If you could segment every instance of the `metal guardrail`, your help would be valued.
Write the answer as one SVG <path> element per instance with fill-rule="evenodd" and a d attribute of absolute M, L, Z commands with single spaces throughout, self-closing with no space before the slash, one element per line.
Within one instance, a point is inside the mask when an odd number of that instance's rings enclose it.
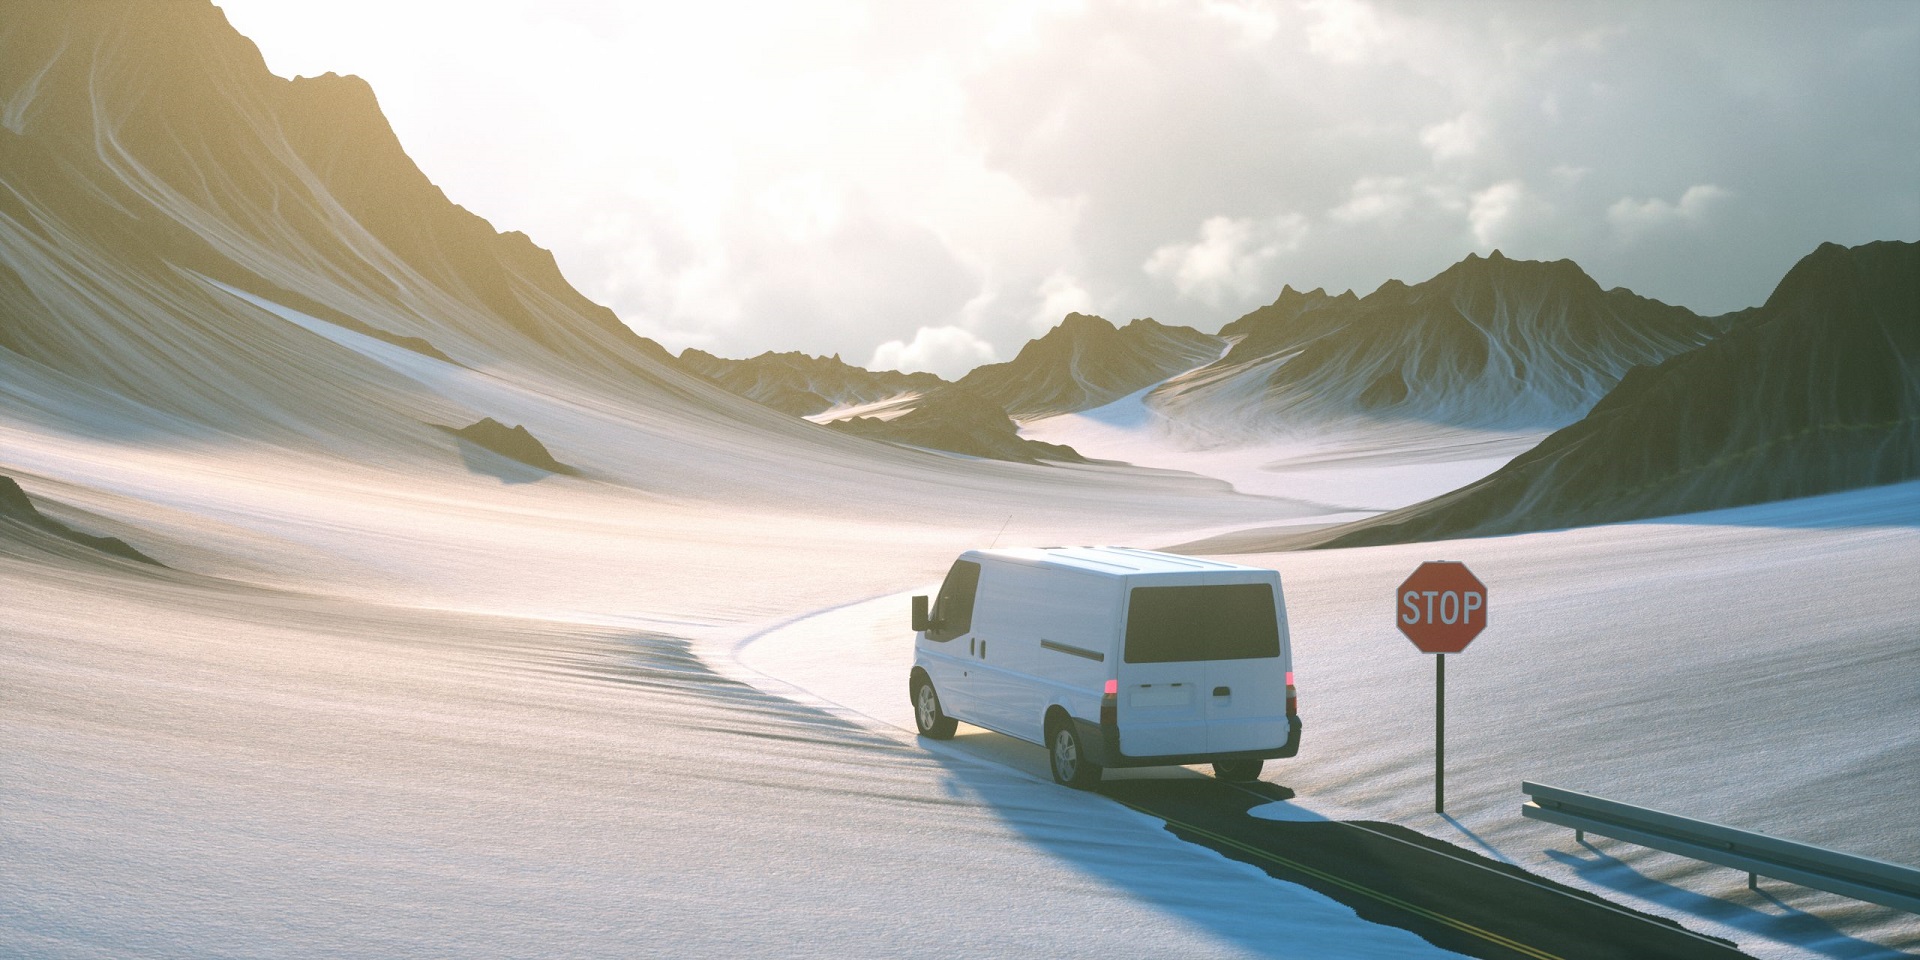
<path fill-rule="evenodd" d="M 1573 828 L 1579 841 L 1588 832 L 1748 872 L 1748 886 L 1756 890 L 1759 876 L 1776 879 L 1910 912 L 1920 913 L 1920 870 L 1889 862 L 1845 853 L 1618 802 L 1580 792 L 1523 781 L 1522 792 L 1533 799 L 1520 808 L 1524 817 Z"/>

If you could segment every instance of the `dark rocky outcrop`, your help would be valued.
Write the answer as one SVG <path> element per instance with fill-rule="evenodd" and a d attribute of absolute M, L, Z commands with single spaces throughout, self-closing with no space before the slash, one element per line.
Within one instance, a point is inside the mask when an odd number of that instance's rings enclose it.
<path fill-rule="evenodd" d="M 522 425 L 509 427 L 489 417 L 463 428 L 439 427 L 457 437 L 519 462 L 553 473 L 567 475 L 579 475 L 578 469 L 557 461 L 543 444 Z"/>
<path fill-rule="evenodd" d="M 1013 417 L 1024 420 L 1093 408 L 1127 395 L 1218 357 L 1225 341 L 1190 328 L 1164 325 L 1150 319 L 1137 319 L 1119 329 L 1103 318 L 1070 312 L 1053 330 L 1026 344 L 1012 361 L 978 367 L 956 383 L 1004 408 Z"/>
<path fill-rule="evenodd" d="M 160 567 L 165 566 L 117 538 L 90 535 L 75 530 L 42 514 L 15 480 L 6 476 L 0 476 L 0 530 L 10 524 L 26 530 L 54 537 L 99 553 Z"/>
<path fill-rule="evenodd" d="M 1486 535 L 1623 521 L 1795 498 L 1920 477 L 1920 244 L 1886 241 L 1850 248 L 1825 243 L 1791 269 L 1764 305 L 1742 314 L 1726 333 L 1703 347 L 1633 371 L 1580 421 L 1566 427 L 1484 480 L 1431 500 L 1327 532 L 1316 545 L 1345 546 Z"/>
<path fill-rule="evenodd" d="M 988 398 L 954 384 L 930 393 L 912 410 L 893 419 L 859 418 L 835 421 L 828 426 L 852 434 L 907 445 L 942 450 L 978 457 L 1028 463 L 1052 462 L 1079 463 L 1089 462 L 1070 447 L 1020 438 L 1017 426 L 1004 409 Z"/>
<path fill-rule="evenodd" d="M 843 362 L 839 356 L 817 357 L 795 352 L 768 352 L 746 360 L 724 359 L 691 347 L 680 354 L 679 363 L 733 393 L 796 416 L 810 416 L 838 406 L 871 403 L 906 394 L 924 394 L 947 384 L 935 374 L 923 372 L 871 371 Z"/>

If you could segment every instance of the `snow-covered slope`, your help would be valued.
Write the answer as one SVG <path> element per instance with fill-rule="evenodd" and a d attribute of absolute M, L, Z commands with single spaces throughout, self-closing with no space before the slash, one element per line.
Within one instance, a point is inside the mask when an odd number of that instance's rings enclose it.
<path fill-rule="evenodd" d="M 1795 265 L 1765 304 L 1708 346 L 1632 372 L 1587 415 L 1486 479 L 1428 502 L 1358 524 L 1330 542 L 1340 546 L 1593 524 L 1789 498 L 1920 477 L 1920 244 L 1884 241 L 1848 249 L 1827 243 Z"/>
<path fill-rule="evenodd" d="M 16 4 L 0 24 L 0 88 L 10 108 L 0 144 L 0 285 L 0 346 L 30 361 L 170 414 L 249 434 L 307 419 L 329 429 L 355 414 L 334 402 L 287 407 L 244 393 L 264 373 L 289 386 L 301 386 L 307 337 L 266 333 L 255 314 L 205 283 L 208 278 L 430 355 L 483 367 L 505 350 L 532 364 L 558 365 L 624 381 L 663 380 L 670 390 L 685 380 L 665 371 L 671 358 L 566 284 L 548 254 L 519 234 L 497 234 L 486 222 L 449 202 L 406 157 L 362 80 L 332 76 L 286 81 L 268 74 L 256 50 L 209 4 Z M 180 382 L 197 382 L 224 396 L 218 410 L 175 403 Z"/>
<path fill-rule="evenodd" d="M 1299 757 L 1269 762 L 1266 777 L 1299 793 L 1270 816 L 1386 819 L 1734 941 L 1759 957 L 1882 958 L 1920 949 L 1920 917 L 1768 880 L 1752 893 L 1743 873 L 1589 835 L 1583 845 L 1568 830 L 1520 818 L 1520 781 L 1529 779 L 1905 864 L 1920 864 L 1920 820 L 1906 814 L 1920 790 L 1919 606 L 1912 602 L 1912 567 L 1920 552 L 1920 481 L 1846 493 L 1645 522 L 1483 540 L 1233 557 L 1282 572 L 1305 728 Z M 742 645 L 742 662 L 894 728 L 912 729 L 911 707 L 894 684 L 911 666 L 906 596 L 894 595 L 800 619 Z M 1425 559 L 1464 560 L 1489 588 L 1490 625 L 1465 653 L 1447 657 L 1447 817 L 1433 814 L 1434 668 L 1392 625 L 1393 587 Z M 1046 776 L 1043 750 L 965 726 L 955 749 Z"/>
<path fill-rule="evenodd" d="M 924 372 L 871 371 L 845 363 L 839 356 L 816 357 L 794 352 L 767 352 L 749 359 L 732 361 L 689 347 L 678 358 L 684 366 L 716 382 L 729 391 L 793 415 L 807 417 L 837 408 L 853 408 L 888 400 L 926 394 L 947 384 L 939 376 Z"/>
<path fill-rule="evenodd" d="M 1168 417 L 1226 435 L 1306 434 L 1354 421 L 1411 420 L 1475 428 L 1534 429 L 1561 425 L 1578 418 L 1629 370 L 1705 343 L 1714 325 L 1690 312 L 1619 289 L 1603 290 L 1573 262 L 1514 261 L 1495 251 L 1486 259 L 1473 255 L 1429 280 L 1412 286 L 1392 280 L 1364 298 L 1285 289 L 1274 303 L 1226 325 L 1220 335 L 1234 340 L 1232 348 L 1215 363 L 1176 378 L 1151 394 L 1147 402 Z"/>

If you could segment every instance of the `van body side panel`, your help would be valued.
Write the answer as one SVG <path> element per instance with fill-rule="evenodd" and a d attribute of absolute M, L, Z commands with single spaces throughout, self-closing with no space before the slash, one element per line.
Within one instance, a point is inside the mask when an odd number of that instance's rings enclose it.
<path fill-rule="evenodd" d="M 1019 627 L 1021 655 L 1030 668 L 1024 675 L 1026 688 L 1016 708 L 1021 712 L 1015 734 L 1044 742 L 1044 720 L 1048 707 L 1059 704 L 1072 716 L 1097 720 L 1100 694 L 1113 667 L 1123 593 L 1120 580 L 1071 570 L 1036 570 L 1034 605 L 1023 613 Z"/>
<path fill-rule="evenodd" d="M 1010 735 L 1019 735 L 1013 728 L 1019 720 L 1017 704 L 1022 692 L 1017 663 L 1017 626 L 1022 618 L 1022 611 L 1034 606 L 1036 594 L 1020 566 L 989 559 L 983 564 L 973 626 L 969 684 L 975 715 L 970 722 Z"/>
<path fill-rule="evenodd" d="M 1099 693 L 1107 676 L 1109 652 L 1118 623 L 1119 582 L 1113 578 L 1020 564 L 990 562 L 984 566 L 974 637 L 986 644 L 985 653 L 974 666 L 971 678 L 980 724 L 1015 737 L 1037 743 L 1044 741 L 1044 718 L 1048 707 L 1058 702 L 1075 715 L 1097 717 Z"/>

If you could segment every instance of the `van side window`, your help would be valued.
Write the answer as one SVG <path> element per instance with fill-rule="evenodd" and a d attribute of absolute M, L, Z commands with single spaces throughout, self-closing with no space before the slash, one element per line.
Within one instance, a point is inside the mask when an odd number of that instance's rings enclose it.
<path fill-rule="evenodd" d="M 954 563 L 940 589 L 931 614 L 932 624 L 927 633 L 928 640 L 946 641 L 970 632 L 976 592 L 981 569 L 980 564 L 960 559 Z"/>
<path fill-rule="evenodd" d="M 1280 655 L 1273 591 L 1268 583 L 1155 587 L 1137 587 L 1131 591 L 1124 655 L 1127 663 L 1151 663 L 1268 658 Z"/>

